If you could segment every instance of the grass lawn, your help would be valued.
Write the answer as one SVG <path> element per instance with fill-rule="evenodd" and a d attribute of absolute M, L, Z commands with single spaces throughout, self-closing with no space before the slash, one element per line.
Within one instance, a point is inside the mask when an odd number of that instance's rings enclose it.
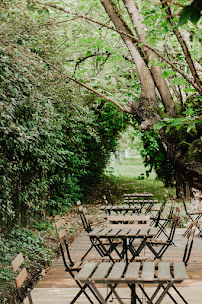
<path fill-rule="evenodd" d="M 162 200 L 166 189 L 161 181 L 157 180 L 157 177 L 154 171 L 147 178 L 145 174 L 146 173 L 146 169 L 144 166 L 142 158 L 138 155 L 130 158 L 125 158 L 121 161 L 116 159 L 111 162 L 107 168 L 106 173 L 109 175 L 113 175 L 117 181 L 120 193 L 128 192 L 130 193 L 134 192 L 143 193 L 148 192 L 154 194 L 155 198 L 159 200 Z M 175 194 L 175 189 L 169 188 L 168 189 L 170 196 Z M 143 179 L 137 178 L 142 175 L 140 174 L 144 174 L 145 178 Z"/>

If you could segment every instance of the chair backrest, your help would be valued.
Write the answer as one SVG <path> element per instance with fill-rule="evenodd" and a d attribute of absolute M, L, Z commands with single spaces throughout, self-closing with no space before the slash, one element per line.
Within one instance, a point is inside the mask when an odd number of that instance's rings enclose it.
<path fill-rule="evenodd" d="M 198 221 L 195 221 L 193 222 L 189 225 L 189 233 L 187 235 L 187 243 L 186 243 L 183 257 L 183 261 L 185 264 L 186 267 L 190 258 L 191 253 L 193 245 L 193 243 L 195 232 L 197 225 Z"/>
<path fill-rule="evenodd" d="M 81 205 L 81 201 L 79 199 L 76 203 L 77 206 L 79 207 Z"/>
<path fill-rule="evenodd" d="M 160 210 L 159 210 L 157 215 L 156 217 L 155 226 L 153 227 L 158 227 L 160 219 L 161 219 L 161 216 L 165 208 L 165 207 L 167 200 L 167 193 L 165 193 L 164 196 L 164 198 L 161 205 Z"/>
<path fill-rule="evenodd" d="M 103 199 L 105 204 L 108 205 L 109 204 L 106 196 L 104 195 L 103 194 Z"/>
<path fill-rule="evenodd" d="M 68 245 L 66 238 L 67 233 L 66 229 L 64 229 L 65 222 L 64 219 L 61 220 L 55 223 L 55 226 L 57 234 L 60 244 L 60 248 L 62 256 L 63 262 L 67 271 L 71 270 L 70 269 L 74 264 L 71 258 Z M 68 264 L 66 259 L 65 256 L 65 250 L 69 261 L 69 264 Z"/>
<path fill-rule="evenodd" d="M 83 208 L 82 212 L 80 214 L 81 219 L 83 224 L 83 226 L 86 232 L 87 231 L 88 233 L 92 231 L 92 228 L 90 222 L 88 213 L 86 208 Z"/>
<path fill-rule="evenodd" d="M 22 288 L 21 287 L 27 278 L 28 275 L 26 267 L 22 267 L 23 261 L 24 263 L 24 258 L 22 254 L 23 253 L 19 253 L 16 257 L 11 263 L 11 266 L 14 273 L 17 271 L 20 271 L 15 279 L 16 284 L 18 292 L 20 298 L 20 302 L 24 303 L 20 288 Z M 33 304 L 32 298 L 31 297 L 30 290 L 31 289 L 27 288 L 28 295 L 28 299 L 30 304 Z"/>
<path fill-rule="evenodd" d="M 172 225 L 170 231 L 170 235 L 169 233 L 168 240 L 166 241 L 170 242 L 173 242 L 173 240 L 176 228 L 180 218 L 178 210 L 176 210 L 176 214 L 175 212 L 172 216 Z"/>

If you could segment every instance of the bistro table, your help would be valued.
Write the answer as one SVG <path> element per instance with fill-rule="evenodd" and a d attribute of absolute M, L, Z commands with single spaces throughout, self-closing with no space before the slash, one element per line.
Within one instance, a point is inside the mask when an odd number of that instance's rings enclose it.
<path fill-rule="evenodd" d="M 87 235 L 90 237 L 91 244 L 95 246 L 99 245 L 105 253 L 105 255 L 109 257 L 110 261 L 114 263 L 115 259 L 113 258 L 111 253 L 109 249 L 107 249 L 102 240 L 107 239 L 113 247 L 113 239 L 121 239 L 123 245 L 122 250 L 120 253 L 116 247 L 115 251 L 121 260 L 125 258 L 127 265 L 129 261 L 128 252 L 130 252 L 132 256 L 130 259 L 132 262 L 136 257 L 140 255 L 145 246 L 148 239 L 152 239 L 158 232 L 158 228 L 146 227 L 142 228 L 142 224 L 137 225 L 131 224 L 126 224 L 123 229 L 123 224 L 119 224 L 117 225 L 113 224 L 113 225 L 107 228 L 96 228 L 91 232 Z M 136 239 L 142 240 L 139 245 L 138 248 L 134 248 L 133 243 L 133 242 Z"/>
<path fill-rule="evenodd" d="M 136 291 L 136 287 L 139 287 L 144 294 L 148 304 L 160 304 L 166 295 L 170 296 L 174 303 L 178 303 L 176 301 L 169 292 L 169 288 L 173 287 L 184 302 L 187 303 L 179 291 L 174 284 L 176 283 L 180 283 L 187 278 L 186 269 L 183 262 L 159 262 L 156 266 L 154 262 L 148 262 L 146 261 L 142 263 L 138 262 L 132 262 L 128 264 L 122 261 L 113 263 L 107 262 L 90 262 L 86 263 L 76 276 L 75 278 L 82 283 L 87 284 L 93 289 L 103 304 L 107 304 L 107 300 L 109 297 L 104 298 L 97 288 L 96 284 L 106 284 L 111 290 L 111 291 L 120 304 L 125 304 L 122 300 L 115 289 L 118 284 L 125 284 L 131 289 L 131 304 L 143 303 L 142 299 L 138 295 Z M 148 295 L 147 290 L 147 284 L 144 283 L 149 283 L 149 285 L 155 285 L 155 290 L 151 296 Z"/>
<path fill-rule="evenodd" d="M 131 194 L 126 193 L 122 195 L 124 196 L 124 199 L 125 201 L 132 200 L 147 200 L 153 197 L 153 194 L 149 193 L 129 193 Z"/>

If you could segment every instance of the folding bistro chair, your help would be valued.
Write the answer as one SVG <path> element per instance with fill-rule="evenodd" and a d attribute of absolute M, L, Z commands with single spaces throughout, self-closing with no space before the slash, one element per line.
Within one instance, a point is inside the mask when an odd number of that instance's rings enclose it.
<path fill-rule="evenodd" d="M 56 221 L 55 226 L 60 244 L 60 248 L 64 265 L 65 267 L 65 271 L 68 272 L 75 281 L 80 289 L 80 290 L 74 298 L 70 303 L 71 304 L 75 303 L 83 292 L 91 304 L 95 304 L 94 303 L 86 292 L 86 290 L 87 286 L 100 304 L 102 304 L 95 293 L 91 287 L 86 284 L 82 286 L 79 281 L 75 280 L 75 276 L 78 272 L 82 266 L 82 261 L 79 261 L 75 263 L 71 258 L 67 240 L 66 239 L 66 233 L 67 233 L 65 229 L 61 230 L 60 229 L 61 227 L 62 229 L 65 224 L 65 220 L 61 220 L 57 222 Z"/>
<path fill-rule="evenodd" d="M 186 215 L 190 218 L 191 222 L 197 221 L 197 223 L 202 216 L 202 212 L 195 212 L 191 213 L 193 212 L 190 213 L 187 208 L 185 201 L 184 196 L 182 196 L 183 202 L 184 207 Z M 185 237 L 190 231 L 190 227 L 188 227 L 185 232 L 184 232 L 182 236 Z M 197 225 L 197 227 L 199 231 L 199 236 L 201 236 L 202 234 L 202 228 L 201 230 L 200 226 Z"/>
<path fill-rule="evenodd" d="M 168 248 L 169 246 L 173 245 L 173 240 L 177 224 L 179 220 L 179 215 L 175 214 L 172 217 L 172 225 L 167 240 L 159 239 L 158 240 L 157 235 L 155 238 L 146 241 L 146 244 L 151 251 L 154 255 L 156 257 L 153 259 L 161 259 L 163 255 Z M 154 248 L 158 248 L 161 247 L 158 251 Z"/>
<path fill-rule="evenodd" d="M 167 195 L 166 193 L 164 196 L 164 199 L 160 207 L 161 208 L 156 209 L 158 208 L 153 208 L 152 207 L 151 212 L 154 211 L 158 212 L 157 213 L 156 216 L 151 216 L 150 218 L 152 219 L 151 226 L 158 227 L 159 225 L 160 220 L 162 217 L 163 212 L 165 208 Z"/>
<path fill-rule="evenodd" d="M 24 261 L 24 259 L 22 253 L 19 253 L 13 261 L 12 260 L 11 266 L 14 273 L 17 271 L 20 271 L 15 279 L 16 284 L 18 293 L 19 294 L 20 302 L 23 303 L 24 303 L 22 295 L 21 288 L 26 279 L 28 275 L 26 268 L 27 267 L 23 267 L 22 269 L 22 265 Z M 31 295 L 31 290 L 30 288 L 26 288 L 28 298 L 29 302 L 29 304 L 33 304 L 32 298 Z"/>
<path fill-rule="evenodd" d="M 161 217 L 161 213 L 160 216 L 156 221 L 156 227 L 159 227 L 159 230 L 156 236 L 157 238 L 163 233 L 168 239 L 168 235 L 166 231 L 166 226 L 171 222 L 173 218 L 174 208 L 174 202 L 172 199 L 172 205 L 171 205 L 169 213 L 167 217 Z M 179 207 L 178 209 L 178 214 L 179 212 Z"/>
<path fill-rule="evenodd" d="M 187 235 L 187 240 L 184 251 L 182 261 L 182 263 L 183 261 L 186 267 L 188 264 L 189 258 L 190 260 L 191 252 L 193 247 L 193 243 L 196 227 L 197 225 L 197 221 L 193 221 L 189 226 L 190 231 Z M 174 285 L 172 287 L 182 300 L 185 304 L 189 304 L 178 290 Z M 178 303 L 174 297 L 169 293 L 171 292 L 167 292 L 168 295 L 175 304 L 179 304 Z M 165 287 L 163 284 L 162 287 L 165 291 Z M 173 276 L 173 272 L 172 270 L 172 274 Z"/>
<path fill-rule="evenodd" d="M 109 240 L 102 241 L 102 245 L 97 239 L 98 238 L 90 238 L 91 242 L 91 246 L 82 258 L 81 260 L 83 260 L 94 247 L 102 258 L 108 256 L 107 251 L 111 254 L 114 249 L 118 254 L 116 247 L 122 242 L 116 240 L 114 241 L 107 241 Z M 89 220 L 89 215 L 88 217 L 87 209 L 80 206 L 79 208 L 81 220 L 83 224 L 84 230 L 88 233 L 92 232 L 93 230 L 92 226 Z"/>

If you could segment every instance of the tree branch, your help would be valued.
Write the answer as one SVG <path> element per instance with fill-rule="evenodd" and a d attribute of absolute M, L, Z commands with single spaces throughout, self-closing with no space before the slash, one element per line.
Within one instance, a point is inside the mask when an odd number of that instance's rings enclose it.
<path fill-rule="evenodd" d="M 161 0 L 163 9 L 164 8 L 166 8 L 165 12 L 168 18 L 167 18 L 170 23 L 172 26 L 173 31 L 179 43 L 184 54 L 185 58 L 190 70 L 195 82 L 201 91 L 202 91 L 202 84 L 198 75 L 190 53 L 186 44 L 186 43 L 183 38 L 179 32 L 175 27 L 176 24 L 171 20 L 172 18 L 172 14 L 171 9 L 167 2 L 162 0 Z"/>
<path fill-rule="evenodd" d="M 134 42 L 139 43 L 151 50 L 159 57 L 169 65 L 183 77 L 188 82 L 193 86 L 200 95 L 202 95 L 202 90 L 191 80 L 180 70 L 171 62 L 168 60 L 160 53 L 149 45 L 145 43 L 143 43 L 132 35 L 115 28 L 106 24 L 102 22 L 100 22 L 89 17 L 81 14 L 71 12 L 67 10 L 62 7 L 56 5 L 52 3 L 43 3 L 43 6 L 46 5 L 48 6 L 64 12 L 67 13 L 75 15 L 79 18 L 83 18 L 107 28 L 127 37 L 128 37 L 134 40 Z"/>

